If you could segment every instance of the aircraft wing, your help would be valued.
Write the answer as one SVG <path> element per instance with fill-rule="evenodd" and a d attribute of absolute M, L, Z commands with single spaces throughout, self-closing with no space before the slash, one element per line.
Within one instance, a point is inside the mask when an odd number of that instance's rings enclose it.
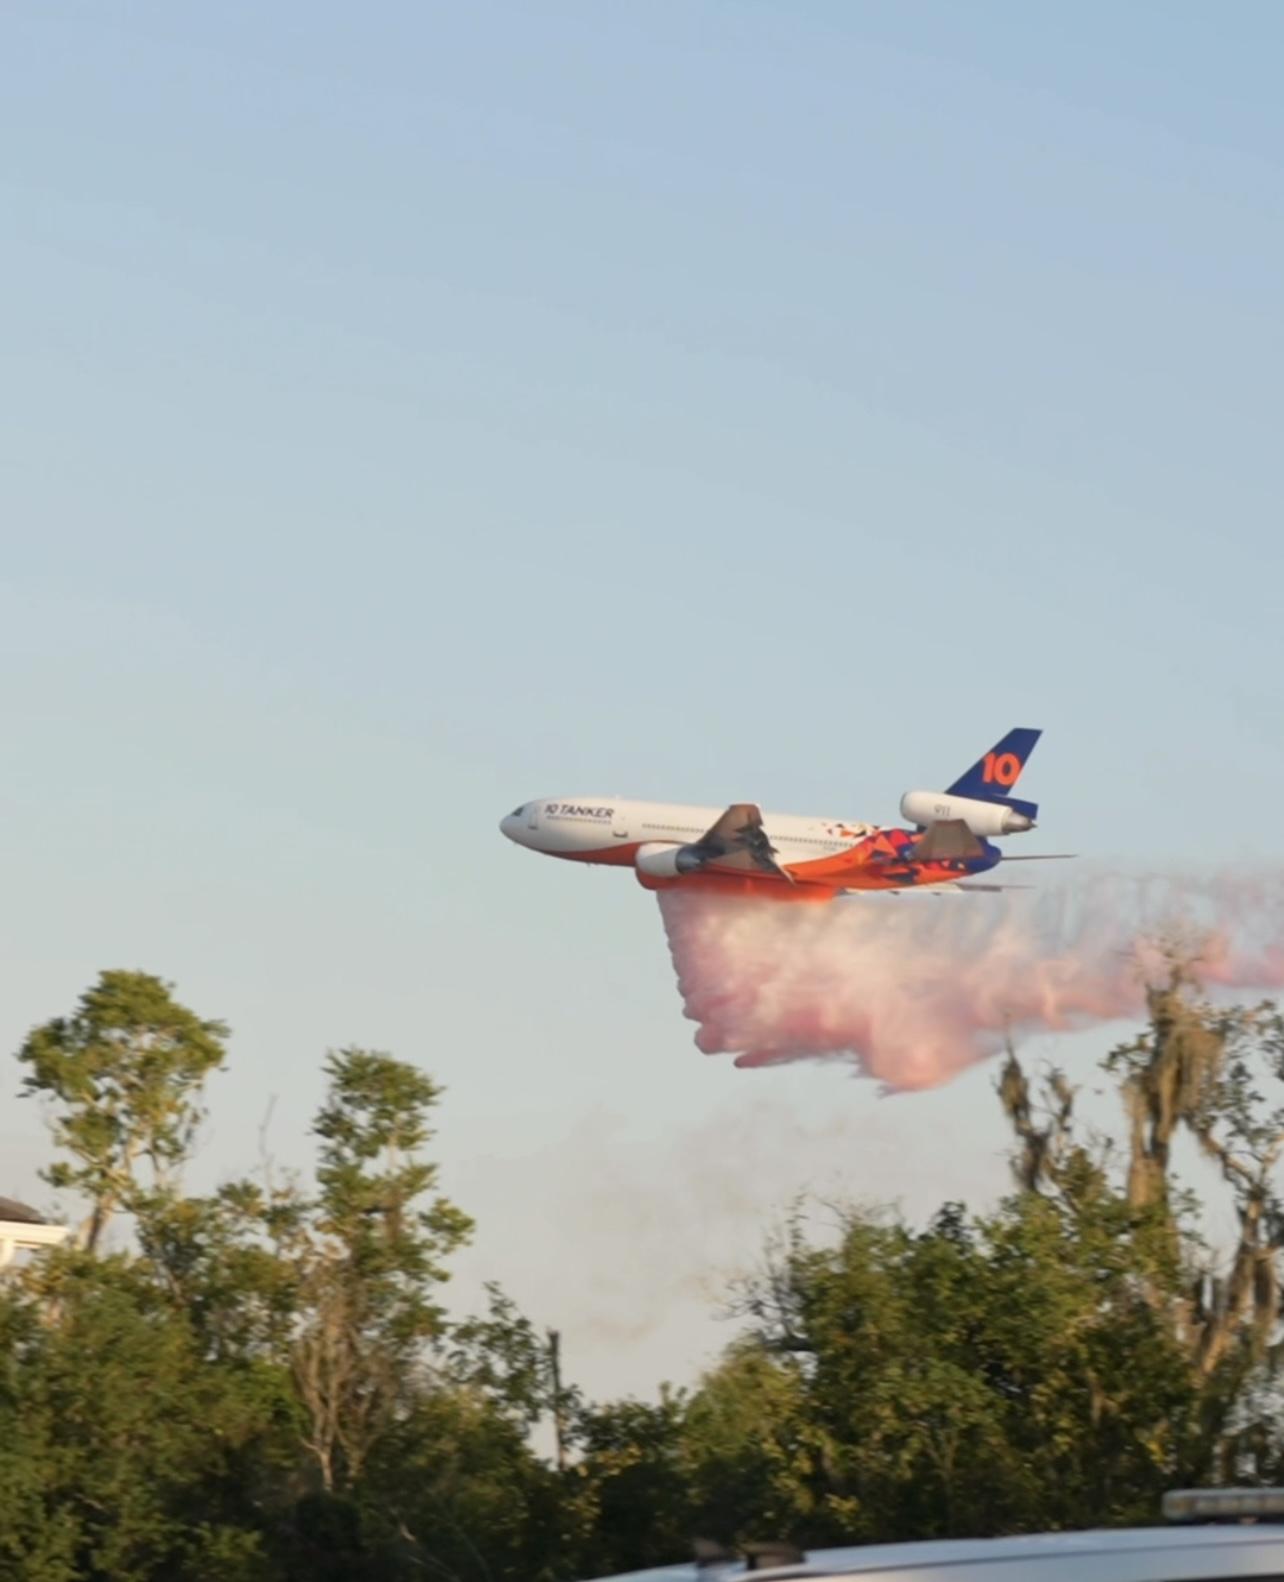
<path fill-rule="evenodd" d="M 775 849 L 770 843 L 763 827 L 760 809 L 754 804 L 734 804 L 727 809 L 695 845 L 709 863 L 722 870 L 737 871 L 764 871 L 787 880 L 792 878 L 775 860 Z"/>
<path fill-rule="evenodd" d="M 982 855 L 984 847 L 963 820 L 947 820 L 931 824 L 908 853 L 912 861 L 973 858 Z"/>

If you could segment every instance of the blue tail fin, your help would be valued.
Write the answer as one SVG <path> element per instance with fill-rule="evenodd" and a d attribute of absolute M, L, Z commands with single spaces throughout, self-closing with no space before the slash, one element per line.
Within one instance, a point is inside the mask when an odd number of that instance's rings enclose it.
<path fill-rule="evenodd" d="M 948 788 L 948 794 L 995 802 L 1011 802 L 1009 796 L 1041 734 L 1041 730 L 1017 728 L 1011 731 L 963 775 Z"/>

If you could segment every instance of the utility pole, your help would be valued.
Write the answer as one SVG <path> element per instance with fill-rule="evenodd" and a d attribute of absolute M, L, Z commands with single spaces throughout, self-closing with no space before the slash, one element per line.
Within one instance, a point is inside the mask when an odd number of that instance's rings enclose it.
<path fill-rule="evenodd" d="M 565 1437 L 563 1413 L 563 1400 L 560 1363 L 561 1343 L 560 1333 L 554 1329 L 548 1329 L 547 1335 L 552 1391 L 552 1406 L 555 1440 L 556 1465 L 560 1474 L 566 1471 Z"/>

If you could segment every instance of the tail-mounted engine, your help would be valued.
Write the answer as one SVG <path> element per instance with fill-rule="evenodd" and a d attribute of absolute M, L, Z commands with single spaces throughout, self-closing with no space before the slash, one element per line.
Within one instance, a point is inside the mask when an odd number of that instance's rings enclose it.
<path fill-rule="evenodd" d="M 913 791 L 905 794 L 900 803 L 901 814 L 909 822 L 920 827 L 951 821 L 962 821 L 973 834 L 981 838 L 1009 835 L 1033 829 L 1038 810 L 1037 804 L 1011 798 L 977 799 L 929 791 Z"/>

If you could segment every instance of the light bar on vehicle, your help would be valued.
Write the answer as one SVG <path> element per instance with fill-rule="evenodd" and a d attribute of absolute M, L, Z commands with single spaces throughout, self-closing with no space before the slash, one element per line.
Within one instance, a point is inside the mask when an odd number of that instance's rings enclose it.
<path fill-rule="evenodd" d="M 1170 1491 L 1163 1496 L 1162 1511 L 1165 1519 L 1174 1522 L 1224 1522 L 1262 1520 L 1284 1520 L 1284 1488 L 1267 1487 L 1182 1490 Z"/>

